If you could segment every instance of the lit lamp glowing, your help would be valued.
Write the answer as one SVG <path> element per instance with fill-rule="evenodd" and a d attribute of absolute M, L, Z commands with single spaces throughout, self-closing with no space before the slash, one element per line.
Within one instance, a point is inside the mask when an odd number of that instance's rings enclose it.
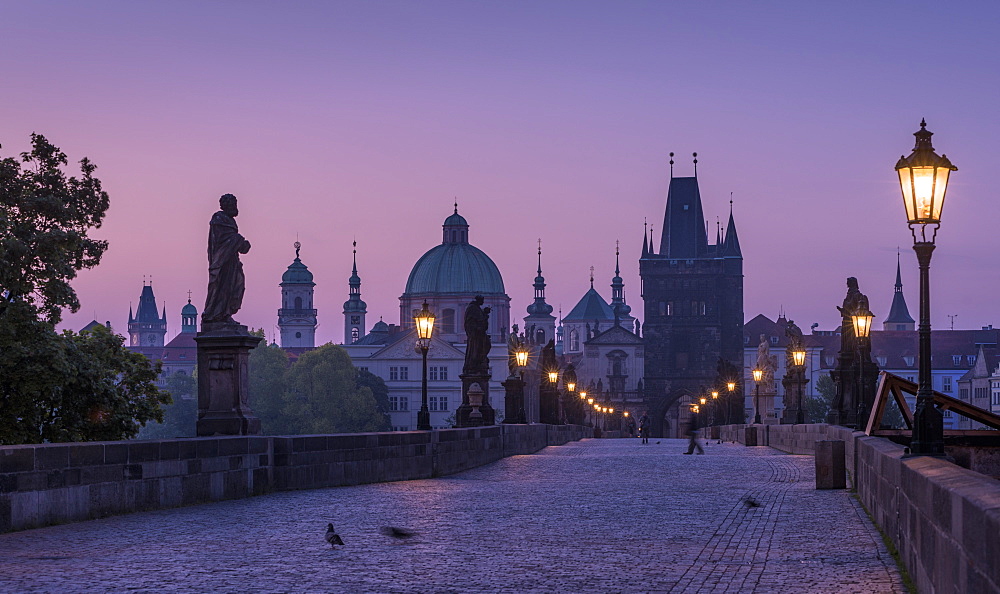
<path fill-rule="evenodd" d="M 857 338 L 868 338 L 870 335 L 871 325 L 874 315 L 866 308 L 854 313 L 851 317 Z M 804 352 L 803 354 L 803 361 L 804 359 Z"/>
<path fill-rule="evenodd" d="M 554 385 L 557 383 L 559 374 L 558 370 L 551 370 L 547 372 L 547 376 L 550 383 Z"/>
<path fill-rule="evenodd" d="M 951 171 L 958 170 L 945 155 L 936 155 L 931 140 L 932 133 L 926 130 L 926 122 L 922 120 L 920 130 L 915 133 L 916 141 L 913 151 L 908 157 L 901 157 L 895 167 L 898 175 L 908 223 L 912 235 L 920 273 L 919 282 L 920 290 L 918 388 L 910 448 L 912 455 L 944 456 L 943 427 L 942 413 L 933 404 L 934 397 L 931 380 L 931 342 L 929 269 Z M 920 234 L 918 238 L 916 225 L 920 225 Z M 928 238 L 928 225 L 932 232 Z"/>
<path fill-rule="evenodd" d="M 522 346 L 514 351 L 516 365 L 522 370 L 527 366 L 529 353 L 527 349 Z"/>
<path fill-rule="evenodd" d="M 569 392 L 571 392 L 575 391 L 576 386 L 576 382 L 566 382 L 566 387 Z"/>
<path fill-rule="evenodd" d="M 429 310 L 427 302 L 423 302 L 423 308 L 414 315 L 414 320 L 418 337 L 417 346 L 422 354 L 422 366 L 423 372 L 421 386 L 421 408 L 417 416 L 417 430 L 431 430 L 430 418 L 428 406 L 427 365 L 427 356 L 436 316 Z"/>
<path fill-rule="evenodd" d="M 582 400 L 586 400 L 587 398 L 587 392 L 584 390 L 583 390 L 579 392 L 580 397 Z"/>
<path fill-rule="evenodd" d="M 707 399 L 705 397 L 701 397 L 700 400 L 700 405 L 704 405 L 707 403 Z"/>
<path fill-rule="evenodd" d="M 792 352 L 793 364 L 797 366 L 802 366 L 805 364 L 806 354 L 807 354 L 805 350 L 796 350 Z M 870 320 L 869 322 L 869 328 L 870 326 Z"/>
<path fill-rule="evenodd" d="M 711 394 L 713 400 L 717 400 L 719 396 L 719 392 L 717 391 L 712 391 Z"/>
<path fill-rule="evenodd" d="M 754 424 L 761 424 L 761 419 L 759 403 L 759 393 L 760 383 L 763 378 L 763 370 L 756 368 L 752 370 L 753 377 L 755 384 L 755 390 L 754 403 L 755 413 Z"/>

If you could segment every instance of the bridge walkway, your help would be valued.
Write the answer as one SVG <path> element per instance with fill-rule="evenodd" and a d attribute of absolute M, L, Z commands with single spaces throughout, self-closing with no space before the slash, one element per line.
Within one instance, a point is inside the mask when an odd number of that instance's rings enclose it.
<path fill-rule="evenodd" d="M 592 439 L 509 458 L 452 477 L 282 493 L 248 499 L 142 513 L 0 535 L 0 591 L 131 591 L 543 592 L 906 592 L 895 564 L 857 500 L 847 491 L 815 491 L 813 459 L 762 447 L 708 443 L 705 455 L 683 455 L 687 441 L 664 439 L 643 446 L 637 439 Z M 323 540 L 326 522 L 333 522 L 348 545 L 333 551 Z M 379 533 L 388 524 L 417 532 L 411 540 L 395 540 Z"/>

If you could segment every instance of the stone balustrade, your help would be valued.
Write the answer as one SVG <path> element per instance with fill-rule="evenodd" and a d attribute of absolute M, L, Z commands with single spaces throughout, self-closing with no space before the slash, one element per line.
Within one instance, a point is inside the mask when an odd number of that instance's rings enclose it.
<path fill-rule="evenodd" d="M 592 436 L 592 428 L 571 425 L 555 426 L 535 424 L 424 431 L 298 436 L 236 436 L 162 440 L 0 446 L 0 533 L 124 513 L 246 497 L 276 491 L 427 478 L 455 473 L 514 455 L 534 453 L 549 445 L 558 445 Z"/>

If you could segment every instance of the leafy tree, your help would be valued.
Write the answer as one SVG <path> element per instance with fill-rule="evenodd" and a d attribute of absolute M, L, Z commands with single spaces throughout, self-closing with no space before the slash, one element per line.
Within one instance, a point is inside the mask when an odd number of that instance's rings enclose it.
<path fill-rule="evenodd" d="M 389 397 L 389 391 L 383 379 L 365 369 L 357 369 L 356 383 L 358 388 L 366 387 L 370 389 L 380 412 L 385 416 L 385 421 L 386 427 L 391 427 L 391 421 L 389 415 L 390 406 Z"/>
<path fill-rule="evenodd" d="M 826 418 L 836 394 L 836 386 L 831 376 L 827 373 L 822 373 L 816 381 L 816 388 L 817 396 L 807 398 L 805 403 L 807 417 L 811 423 L 822 423 L 826 421 Z"/>
<path fill-rule="evenodd" d="M 389 428 L 385 414 L 380 410 L 371 389 L 357 384 L 357 373 L 347 352 L 339 346 L 328 344 L 300 356 L 286 374 L 285 406 L 281 412 L 290 419 L 290 428 L 299 429 L 294 433 L 340 433 L 382 431 Z"/>
<path fill-rule="evenodd" d="M 68 163 L 66 155 L 40 135 L 33 134 L 31 151 L 19 157 L 0 159 L 0 444 L 122 439 L 135 436 L 141 424 L 162 418 L 161 404 L 170 402 L 170 396 L 156 389 L 155 382 L 159 369 L 142 356 L 124 349 L 123 338 L 102 327 L 88 333 L 54 332 L 64 307 L 76 312 L 81 304 L 69 283 L 81 269 L 97 266 L 108 243 L 88 237 L 90 229 L 100 227 L 110 202 L 94 173 L 96 167 L 85 158 L 80 163 L 82 176 L 67 178 L 61 167 Z"/>
<path fill-rule="evenodd" d="M 149 423 L 140 430 L 137 437 L 141 439 L 164 439 L 178 437 L 196 437 L 196 427 L 198 407 L 197 396 L 197 382 L 196 377 L 181 373 L 174 373 L 166 378 L 164 391 L 170 394 L 173 402 L 163 409 L 163 421 L 159 423 Z"/>
<path fill-rule="evenodd" d="M 248 366 L 248 395 L 251 408 L 255 415 L 261 420 L 263 433 L 270 435 L 288 434 L 290 428 L 282 413 L 285 403 L 283 397 L 285 390 L 284 378 L 289 366 L 288 355 L 276 345 L 268 345 L 263 341 L 250 352 Z"/>
<path fill-rule="evenodd" d="M 81 307 L 76 294 L 69 283 L 80 269 L 96 267 L 108 246 L 107 242 L 88 238 L 90 228 L 99 228 L 109 206 L 109 197 L 102 189 L 100 181 L 92 175 L 96 168 L 86 157 L 80 161 L 82 177 L 67 177 L 61 168 L 68 162 L 65 154 L 39 134 L 32 134 L 32 151 L 21 155 L 24 167 L 14 158 L 0 159 L 0 297 L 0 317 L 11 303 L 26 303 L 42 319 L 54 324 L 60 321 L 63 307 L 75 312 Z"/>

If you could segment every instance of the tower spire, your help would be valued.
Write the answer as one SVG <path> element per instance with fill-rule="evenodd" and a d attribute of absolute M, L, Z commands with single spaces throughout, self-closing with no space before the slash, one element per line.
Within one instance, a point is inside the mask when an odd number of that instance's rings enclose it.
<path fill-rule="evenodd" d="M 896 278 L 893 298 L 888 317 L 883 321 L 883 330 L 907 330 L 911 331 L 915 329 L 915 320 L 909 315 L 903 292 L 901 277 L 900 256 L 898 247 L 897 249 L 897 265 Z"/>
<path fill-rule="evenodd" d="M 594 277 L 594 270 L 595 270 L 594 266 L 590 266 L 590 281 L 591 289 L 593 289 Z"/>
<path fill-rule="evenodd" d="M 620 241 L 616 241 L 616 248 L 615 253 L 616 257 L 615 276 L 613 277 L 611 286 L 612 290 L 612 298 L 611 307 L 614 313 L 615 324 L 619 325 L 622 318 L 626 318 L 629 316 L 631 309 L 625 302 L 624 289 L 624 283 L 620 273 Z"/>

